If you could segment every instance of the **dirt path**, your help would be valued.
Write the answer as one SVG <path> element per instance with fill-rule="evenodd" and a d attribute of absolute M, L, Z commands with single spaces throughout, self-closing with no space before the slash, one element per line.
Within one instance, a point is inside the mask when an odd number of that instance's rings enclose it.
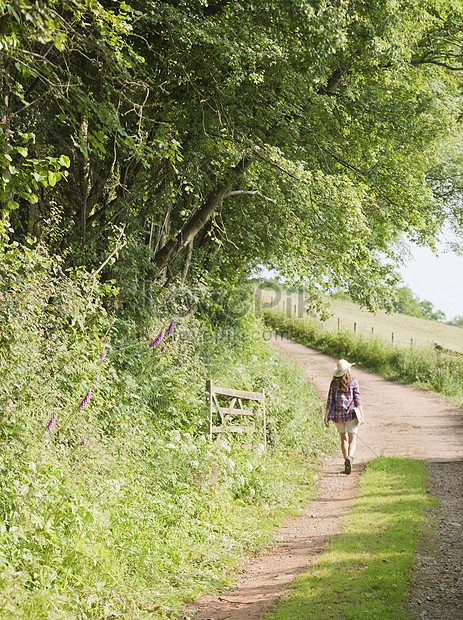
<path fill-rule="evenodd" d="M 463 411 L 426 392 L 393 383 L 355 366 L 351 372 L 359 381 L 366 422 L 361 428 L 353 471 L 350 476 L 343 475 L 343 458 L 329 460 L 325 464 L 319 483 L 319 500 L 310 503 L 303 514 L 290 520 L 278 530 L 278 542 L 272 552 L 250 561 L 234 589 L 215 596 L 205 596 L 189 608 L 199 611 L 194 620 L 259 620 L 284 593 L 295 575 L 311 564 L 333 534 L 340 530 L 343 518 L 348 512 L 361 472 L 368 461 L 377 456 L 406 456 L 428 461 L 433 493 L 442 501 L 435 530 L 428 542 L 432 549 L 421 548 L 415 576 L 415 586 L 410 606 L 415 619 L 463 620 L 463 602 L 461 596 L 463 589 Z M 274 343 L 284 355 L 300 365 L 322 399 L 326 398 L 336 359 L 291 341 L 278 338 Z"/>

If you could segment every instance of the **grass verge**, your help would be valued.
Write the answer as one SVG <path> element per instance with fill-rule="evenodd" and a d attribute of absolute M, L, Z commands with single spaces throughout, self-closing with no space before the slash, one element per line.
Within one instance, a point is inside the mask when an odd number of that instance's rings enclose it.
<path fill-rule="evenodd" d="M 404 620 L 410 616 L 405 605 L 412 581 L 411 571 L 415 562 L 415 553 L 418 547 L 426 511 L 436 503 L 426 494 L 427 478 L 424 462 L 400 458 L 380 458 L 371 461 L 359 485 L 359 491 L 350 514 L 344 524 L 343 532 L 334 537 L 329 547 L 318 559 L 310 570 L 296 579 L 287 598 L 266 616 L 267 620 L 326 620 L 330 619 L 357 620 L 374 618 L 378 620 Z"/>

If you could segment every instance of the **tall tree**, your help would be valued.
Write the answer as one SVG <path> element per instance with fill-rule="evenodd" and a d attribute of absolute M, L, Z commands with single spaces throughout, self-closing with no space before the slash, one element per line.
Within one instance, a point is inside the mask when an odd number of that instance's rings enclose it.
<path fill-rule="evenodd" d="M 344 286 L 355 300 L 375 307 L 394 283 L 394 242 L 402 232 L 419 243 L 430 243 L 447 217 L 461 218 L 461 209 L 455 204 L 448 208 L 436 199 L 436 184 L 430 183 L 430 171 L 440 167 L 449 133 L 459 123 L 458 95 L 463 13 L 459 2 L 362 0 L 257 0 L 251 3 L 186 0 L 107 2 L 77 0 L 3 3 L 0 24 L 3 86 L 5 153 L 17 148 L 26 127 L 35 135 L 31 170 L 42 161 L 41 188 L 32 199 L 4 174 L 3 206 L 20 206 L 10 216 L 17 236 L 54 234 L 52 243 L 68 255 L 68 262 L 96 264 L 107 250 L 109 238 L 123 229 L 128 242 L 114 267 L 133 296 L 141 280 L 161 280 L 197 272 L 199 265 L 233 280 L 263 261 L 276 266 L 290 278 L 304 282 L 316 291 L 325 286 Z M 68 180 L 57 182 L 68 162 Z"/>

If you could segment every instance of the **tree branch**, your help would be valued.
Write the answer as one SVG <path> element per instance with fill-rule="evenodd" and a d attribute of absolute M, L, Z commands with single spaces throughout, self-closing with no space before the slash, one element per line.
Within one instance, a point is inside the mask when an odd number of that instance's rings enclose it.
<path fill-rule="evenodd" d="M 416 65 L 428 64 L 432 64 L 443 67 L 451 71 L 461 71 L 463 70 L 463 66 L 452 66 L 442 61 L 439 61 L 435 59 L 426 59 L 422 58 L 422 59 L 411 60 L 411 64 Z"/>
<path fill-rule="evenodd" d="M 160 273 L 166 267 L 172 263 L 175 259 L 198 233 L 202 230 L 214 212 L 218 209 L 229 190 L 230 185 L 245 174 L 252 164 L 252 160 L 246 156 L 243 156 L 239 163 L 231 170 L 228 176 L 218 187 L 211 191 L 208 197 L 200 208 L 194 213 L 190 217 L 177 235 L 168 240 L 166 244 L 156 253 L 154 260 Z"/>
<path fill-rule="evenodd" d="M 243 195 L 257 195 L 262 198 L 266 200 L 275 204 L 277 204 L 277 201 L 271 198 L 266 196 L 259 191 L 257 190 L 235 190 L 229 192 L 223 197 L 224 199 L 232 196 Z"/>

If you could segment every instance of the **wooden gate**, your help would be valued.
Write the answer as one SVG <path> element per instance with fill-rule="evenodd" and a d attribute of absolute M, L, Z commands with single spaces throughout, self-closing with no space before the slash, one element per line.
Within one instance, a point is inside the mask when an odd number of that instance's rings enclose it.
<path fill-rule="evenodd" d="M 252 433 L 258 430 L 262 431 L 264 447 L 266 444 L 266 424 L 265 391 L 261 392 L 254 392 L 238 390 L 215 386 L 211 380 L 207 380 L 206 385 L 207 395 L 209 410 L 209 418 L 208 422 L 209 430 L 209 436 L 212 440 L 213 433 Z M 262 403 L 256 411 L 249 408 L 249 403 L 245 408 L 242 401 L 252 401 Z M 227 401 L 226 404 L 219 402 L 219 398 Z"/>

